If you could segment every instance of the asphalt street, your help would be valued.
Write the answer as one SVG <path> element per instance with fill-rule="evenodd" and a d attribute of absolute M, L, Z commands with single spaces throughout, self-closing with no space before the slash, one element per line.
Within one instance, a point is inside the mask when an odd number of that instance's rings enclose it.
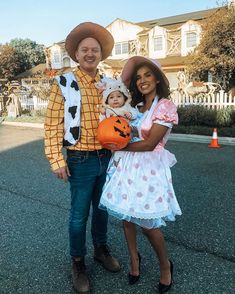
<path fill-rule="evenodd" d="M 71 271 L 68 241 L 68 216 L 70 201 L 69 186 L 55 178 L 44 155 L 43 144 L 43 130 L 19 127 L 0 125 L 0 294 L 59 294 L 74 293 L 71 284 Z M 167 227 L 163 228 L 170 256 L 174 264 L 174 283 L 171 293 L 188 294 L 220 294 L 235 293 L 235 245 L 235 235 L 234 231 L 235 215 L 235 183 L 234 179 L 235 161 L 235 146 L 222 145 L 221 149 L 210 149 L 204 143 L 181 142 L 170 140 L 167 145 L 167 149 L 175 154 L 178 162 L 172 169 L 173 181 L 176 194 L 183 213 L 174 223 L 168 223 Z M 88 255 L 86 259 L 92 286 L 92 294 L 152 294 L 157 293 L 157 283 L 159 279 L 159 267 L 158 262 L 149 244 L 142 234 L 138 234 L 139 250 L 142 256 L 141 271 L 141 277 L 138 284 L 131 286 L 127 285 L 127 277 L 129 260 L 121 223 L 110 216 L 109 225 L 109 244 L 113 253 L 119 260 L 122 266 L 121 272 L 113 274 L 105 271 L 102 267 L 93 260 L 93 250 L 90 235 L 90 223 L 88 223 L 87 232 Z"/>

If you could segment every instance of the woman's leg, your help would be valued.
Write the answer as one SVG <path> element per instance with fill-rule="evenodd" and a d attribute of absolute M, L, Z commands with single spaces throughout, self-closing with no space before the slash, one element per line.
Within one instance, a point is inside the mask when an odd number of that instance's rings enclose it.
<path fill-rule="evenodd" d="M 137 248 L 136 241 L 136 228 L 135 224 L 131 223 L 132 222 L 123 221 L 123 225 L 126 241 L 127 241 L 128 249 L 131 261 L 131 265 L 130 274 L 136 276 L 140 275 L 139 274 L 139 261 Z"/>
<path fill-rule="evenodd" d="M 162 233 L 159 229 L 148 229 L 142 228 L 143 232 L 147 237 L 151 244 L 158 257 L 160 265 L 160 283 L 164 284 L 165 285 L 169 285 L 171 282 L 170 263 L 168 258 L 166 246 L 163 234 Z"/>

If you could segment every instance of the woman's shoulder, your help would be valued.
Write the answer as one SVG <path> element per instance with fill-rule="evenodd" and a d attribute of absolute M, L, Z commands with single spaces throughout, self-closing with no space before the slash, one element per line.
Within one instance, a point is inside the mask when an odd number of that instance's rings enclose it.
<path fill-rule="evenodd" d="M 174 122 L 175 125 L 178 121 L 178 117 L 176 105 L 170 100 L 165 98 L 163 98 L 159 100 L 154 110 L 152 118 L 153 120 L 158 119 L 163 120 L 169 122 Z"/>
<path fill-rule="evenodd" d="M 177 108 L 175 104 L 169 99 L 165 98 L 161 98 L 158 102 L 155 108 L 155 111 L 164 112 L 177 112 Z"/>
<path fill-rule="evenodd" d="M 177 108 L 176 107 L 176 106 L 173 102 L 173 101 L 167 98 L 161 98 L 158 103 L 157 106 L 162 106 L 162 105 L 168 108 L 169 107 Z"/>

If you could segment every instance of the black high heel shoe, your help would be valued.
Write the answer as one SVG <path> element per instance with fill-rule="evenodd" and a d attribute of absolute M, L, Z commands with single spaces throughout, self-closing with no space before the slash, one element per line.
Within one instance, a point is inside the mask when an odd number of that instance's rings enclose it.
<path fill-rule="evenodd" d="M 171 287 L 173 282 L 173 264 L 171 260 L 169 260 L 170 264 L 170 265 L 171 281 L 169 285 L 162 284 L 160 281 L 158 285 L 159 294 L 162 294 L 170 290 Z"/>
<path fill-rule="evenodd" d="M 129 273 L 128 272 L 128 277 L 129 285 L 132 285 L 136 283 L 140 278 L 140 274 L 137 276 L 133 275 Z M 139 271 L 140 273 L 140 268 L 141 258 L 140 254 L 138 252 L 139 264 Z"/>

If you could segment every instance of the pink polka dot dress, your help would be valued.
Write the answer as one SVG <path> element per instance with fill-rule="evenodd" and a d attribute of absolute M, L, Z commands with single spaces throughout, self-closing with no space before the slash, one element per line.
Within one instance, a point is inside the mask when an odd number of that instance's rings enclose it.
<path fill-rule="evenodd" d="M 100 202 L 100 209 L 107 209 L 108 213 L 122 220 L 127 220 L 147 229 L 156 228 L 166 224 L 165 221 L 174 221 L 176 215 L 181 215 L 181 210 L 175 195 L 172 183 L 172 178 L 170 169 L 176 162 L 175 156 L 164 148 L 173 125 L 178 123 L 178 117 L 176 107 L 169 99 L 162 99 L 158 102 L 157 96 L 149 111 L 145 112 L 140 120 L 138 128 L 139 135 L 142 140 L 148 137 L 149 131 L 153 123 L 164 125 L 168 127 L 168 131 L 162 140 L 152 152 L 141 152 L 119 151 L 115 152 L 111 159 L 107 172 L 106 182 L 104 186 Z"/>

